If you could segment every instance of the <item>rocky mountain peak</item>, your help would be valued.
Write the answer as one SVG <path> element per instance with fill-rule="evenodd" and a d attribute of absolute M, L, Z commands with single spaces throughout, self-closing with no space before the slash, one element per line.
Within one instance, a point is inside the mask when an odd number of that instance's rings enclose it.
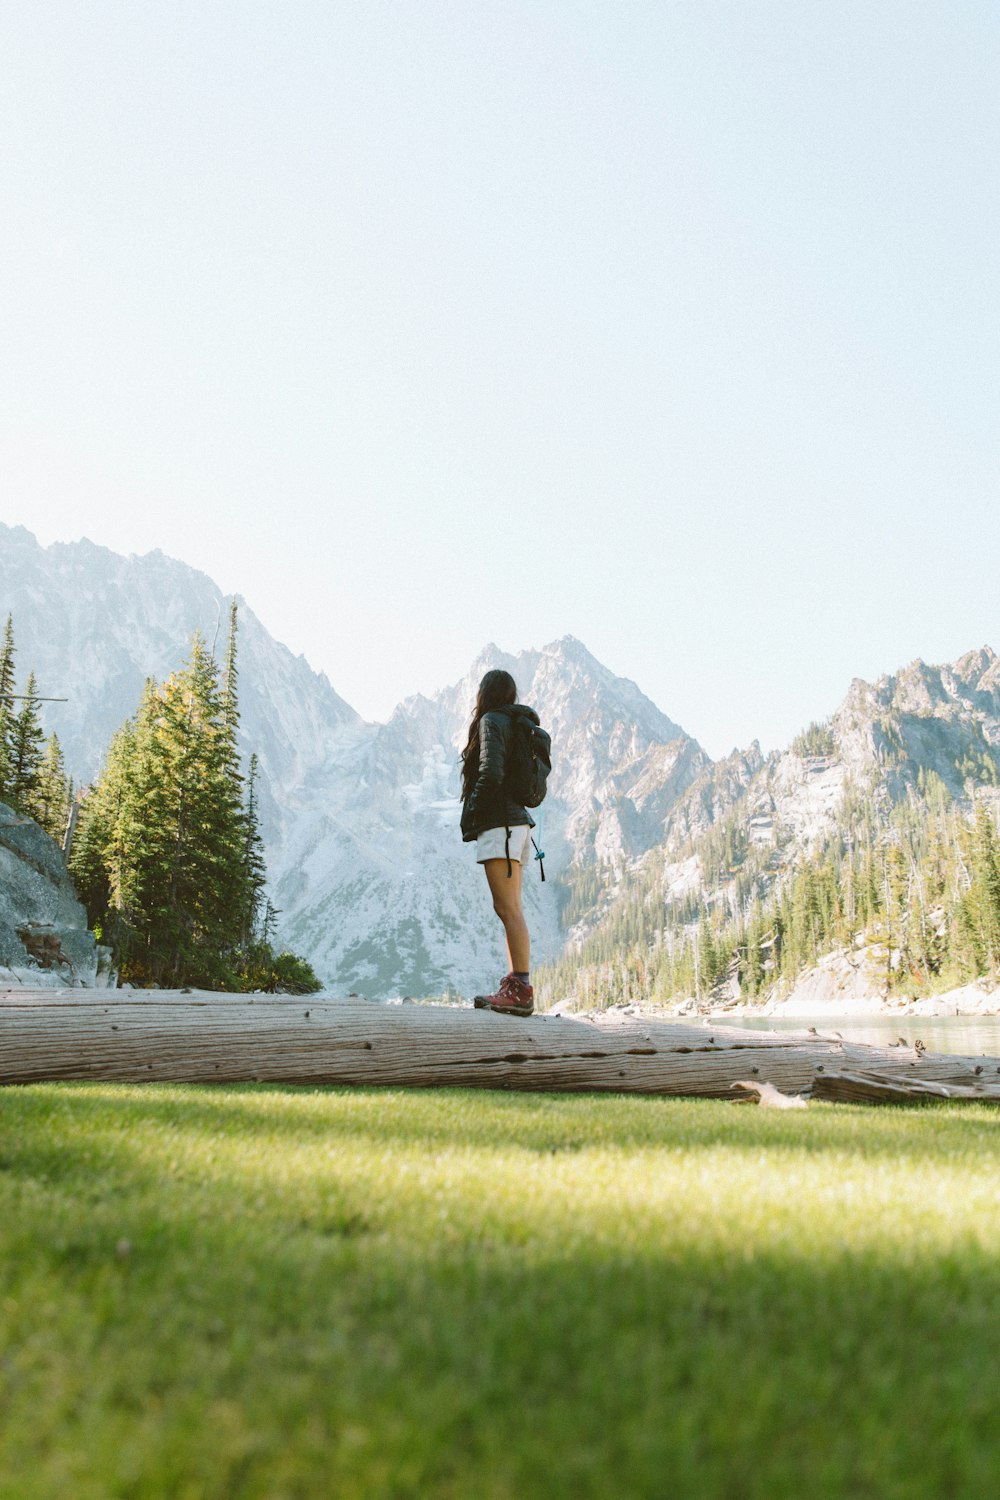
<path fill-rule="evenodd" d="M 0 527 L 0 603 L 13 613 L 19 665 L 34 668 L 43 692 L 68 697 L 65 704 L 44 704 L 45 728 L 58 732 L 70 771 L 79 782 L 94 776 L 113 732 L 135 711 L 147 676 L 161 680 L 180 665 L 195 629 L 221 651 L 225 638 L 229 601 L 207 575 L 159 551 L 127 558 L 88 541 L 41 546 L 26 528 Z M 308 664 L 274 640 L 245 603 L 240 610 L 240 681 L 244 743 L 258 752 L 266 782 L 279 798 L 310 764 L 321 760 L 329 733 L 359 717 Z"/>
<path fill-rule="evenodd" d="M 980 687 L 982 678 L 992 673 L 997 664 L 997 656 L 989 645 L 985 645 L 978 649 L 966 652 L 949 665 L 952 675 L 964 684 Z"/>
<path fill-rule="evenodd" d="M 33 548 L 39 545 L 34 535 L 25 527 L 21 525 L 9 526 L 0 521 L 0 542 L 5 547 L 29 547 Z"/>

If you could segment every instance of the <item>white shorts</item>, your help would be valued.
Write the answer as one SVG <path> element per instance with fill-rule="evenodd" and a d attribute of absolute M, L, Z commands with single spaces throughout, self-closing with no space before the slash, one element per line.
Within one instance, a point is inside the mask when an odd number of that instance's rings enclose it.
<path fill-rule="evenodd" d="M 501 827 L 488 830 L 479 835 L 476 840 L 476 861 L 481 863 L 491 859 L 503 859 L 507 857 L 507 828 Z M 531 858 L 531 827 L 527 825 L 517 825 L 510 828 L 509 856 L 511 860 L 523 864 Z"/>

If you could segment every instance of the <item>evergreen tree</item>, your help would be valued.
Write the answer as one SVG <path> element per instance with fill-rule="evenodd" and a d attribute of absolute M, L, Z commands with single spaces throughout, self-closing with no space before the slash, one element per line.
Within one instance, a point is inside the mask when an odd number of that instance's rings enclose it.
<path fill-rule="evenodd" d="M 972 837 L 972 882 L 965 899 L 968 926 L 971 932 L 980 970 L 989 973 L 995 981 L 1000 960 L 1000 842 L 993 819 L 985 805 L 977 803 Z"/>
<path fill-rule="evenodd" d="M 206 983 L 222 977 L 217 971 L 219 957 L 238 940 L 248 900 L 244 868 L 245 828 L 239 792 L 240 777 L 232 723 L 227 721 L 216 665 L 197 635 L 185 671 L 169 680 L 159 695 L 152 737 L 154 784 L 151 790 L 158 803 L 160 832 L 151 852 L 157 863 L 151 871 L 149 887 L 155 918 L 150 934 L 157 957 L 156 969 L 159 982 L 178 982 L 181 970 L 198 975 L 197 982 Z"/>
<path fill-rule="evenodd" d="M 9 747 L 9 779 L 8 783 L 9 801 L 16 810 L 30 814 L 37 792 L 42 759 L 43 731 L 39 720 L 35 675 L 30 673 L 23 705 L 13 719 Z"/>
<path fill-rule="evenodd" d="M 8 614 L 0 647 L 0 800 L 6 801 L 19 812 L 34 818 L 52 836 L 61 842 L 69 810 L 69 788 L 58 738 L 53 734 L 43 748 L 43 733 L 39 717 L 35 675 L 29 675 L 25 693 L 20 701 L 15 695 L 15 646 L 12 616 Z"/>
<path fill-rule="evenodd" d="M 226 658 L 223 676 L 223 719 L 235 742 L 239 723 L 237 654 L 238 610 L 237 604 L 234 599 L 230 605 Z"/>
<path fill-rule="evenodd" d="M 246 903 L 244 914 L 242 940 L 244 947 L 249 948 L 257 934 L 261 919 L 261 910 L 266 882 L 266 867 L 263 841 L 259 829 L 258 794 L 259 765 L 257 755 L 252 753 L 248 769 L 243 860 Z"/>
<path fill-rule="evenodd" d="M 35 790 L 28 809 L 37 822 L 58 842 L 62 842 L 68 820 L 71 802 L 71 786 L 65 772 L 64 757 L 58 737 L 54 732 L 48 739 L 40 762 Z"/>
<path fill-rule="evenodd" d="M 101 775 L 84 797 L 70 855 L 70 869 L 79 898 L 86 907 L 90 926 L 102 937 L 111 941 L 111 927 L 127 929 L 134 907 L 136 850 L 143 836 L 145 824 L 143 794 L 150 781 L 147 743 L 145 756 L 140 754 L 140 724 L 149 725 L 149 704 L 157 689 L 154 680 L 147 681 L 138 715 L 125 723 L 112 739 Z"/>
<path fill-rule="evenodd" d="M 11 763 L 15 709 L 13 695 L 15 691 L 15 674 L 14 661 L 15 651 L 12 616 L 8 614 L 0 647 L 0 800 L 10 801 L 12 776 Z"/>

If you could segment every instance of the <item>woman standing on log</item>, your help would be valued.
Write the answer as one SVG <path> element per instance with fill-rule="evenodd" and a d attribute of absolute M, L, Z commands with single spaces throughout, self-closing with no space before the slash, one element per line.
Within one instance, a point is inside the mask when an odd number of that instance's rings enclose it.
<path fill-rule="evenodd" d="M 475 997 L 474 1005 L 503 1014 L 530 1016 L 533 1010 L 533 991 L 530 981 L 530 939 L 522 908 L 522 872 L 531 848 L 531 830 L 535 825 L 526 807 L 517 800 L 510 785 L 511 753 L 519 718 L 537 726 L 540 722 L 534 710 L 517 702 L 517 687 L 510 673 L 494 668 L 482 677 L 462 759 L 462 834 L 464 842 L 476 842 L 476 861 L 484 867 L 495 910 L 504 928 L 509 969 L 495 994 Z"/>

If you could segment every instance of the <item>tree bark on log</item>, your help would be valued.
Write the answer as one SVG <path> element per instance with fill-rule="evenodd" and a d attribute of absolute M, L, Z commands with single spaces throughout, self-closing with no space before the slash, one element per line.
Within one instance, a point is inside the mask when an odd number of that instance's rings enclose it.
<path fill-rule="evenodd" d="M 598 1090 L 627 1093 L 729 1097 L 732 1083 L 753 1078 L 788 1093 L 808 1091 L 822 1075 L 876 1073 L 904 1088 L 909 1081 L 981 1089 L 988 1080 L 1000 1083 L 1000 1059 L 960 1058 L 901 1048 L 876 1048 L 806 1033 L 767 1033 L 632 1015 L 503 1017 L 465 1007 L 408 1004 L 396 1006 L 321 997 L 234 996 L 207 992 L 0 990 L 0 1083 L 70 1080 L 113 1081 L 245 1082 L 431 1087 L 450 1086 L 565 1092 Z"/>

